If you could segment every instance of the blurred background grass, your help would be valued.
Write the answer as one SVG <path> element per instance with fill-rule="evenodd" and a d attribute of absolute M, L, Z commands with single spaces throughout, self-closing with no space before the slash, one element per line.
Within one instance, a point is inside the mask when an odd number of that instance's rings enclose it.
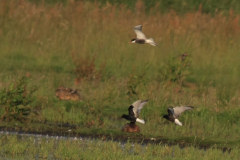
<path fill-rule="evenodd" d="M 133 1 L 126 3 L 111 1 L 107 4 L 103 1 L 94 2 L 78 1 L 30 1 L 0 0 L 0 54 L 1 58 L 0 87 L 5 87 L 15 79 L 25 76 L 29 77 L 29 86 L 37 85 L 39 89 L 35 94 L 36 100 L 32 105 L 42 113 L 38 116 L 32 116 L 32 120 L 81 124 L 83 128 L 77 128 L 77 132 L 81 132 L 85 126 L 88 131 L 99 133 L 118 132 L 127 121 L 119 119 L 122 114 L 127 113 L 128 106 L 138 99 L 151 99 L 141 113 L 141 117 L 147 121 L 146 125 L 141 125 L 141 135 L 146 136 L 164 137 L 177 139 L 187 137 L 219 141 L 223 143 L 230 142 L 239 143 L 239 102 L 240 60 L 239 48 L 240 37 L 239 14 L 239 2 L 235 1 L 230 2 L 222 1 L 215 3 L 211 1 L 186 1 L 186 3 L 174 1 L 162 1 L 158 4 L 153 1 Z M 170 105 L 193 105 L 195 109 L 185 113 L 179 118 L 185 126 L 181 127 L 167 123 L 162 118 Z M 81 94 L 85 99 L 81 102 L 71 102 L 59 101 L 55 96 L 54 92 L 60 85 L 79 89 Z M 152 37 L 161 48 L 145 45 L 129 44 L 130 40 L 136 36 L 132 28 L 139 24 L 143 24 L 143 31 L 148 38 Z M 77 79 L 76 67 L 83 67 L 94 59 L 94 72 L 88 72 L 89 76 Z M 181 54 L 187 54 L 186 62 L 181 60 Z M 0 112 L 4 113 L 3 107 Z"/>
<path fill-rule="evenodd" d="M 152 10 L 153 8 L 157 8 L 161 13 L 165 13 L 171 11 L 169 10 L 173 10 L 180 14 L 182 14 L 186 13 L 190 11 L 197 11 L 199 8 L 199 6 L 202 6 L 202 9 L 203 13 L 213 14 L 213 15 L 220 11 L 220 12 L 224 12 L 226 15 L 230 9 L 232 9 L 238 13 L 239 13 L 240 6 L 240 2 L 238 1 L 222 0 L 217 1 L 215 0 L 194 0 L 196 1 L 186 0 L 181 1 L 175 0 L 153 0 L 149 1 L 147 0 L 143 0 L 144 6 L 147 12 Z M 135 9 L 136 3 L 140 1 L 138 0 L 130 0 L 132 1 L 124 0 L 97 0 L 99 1 L 91 0 L 46 0 L 43 2 L 53 5 L 57 3 L 61 3 L 65 5 L 69 3 L 70 2 L 76 2 L 80 1 L 87 2 L 96 3 L 96 2 L 102 6 L 103 6 L 107 3 L 117 6 L 125 5 L 128 9 L 133 10 Z M 30 0 L 30 2 L 39 3 L 41 3 L 41 1 L 35 0 Z"/>

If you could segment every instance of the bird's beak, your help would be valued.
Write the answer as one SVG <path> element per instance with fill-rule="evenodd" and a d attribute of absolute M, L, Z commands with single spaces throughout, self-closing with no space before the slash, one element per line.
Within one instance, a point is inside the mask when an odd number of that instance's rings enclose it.
<path fill-rule="evenodd" d="M 131 43 L 131 42 L 132 41 L 128 42 Z"/>

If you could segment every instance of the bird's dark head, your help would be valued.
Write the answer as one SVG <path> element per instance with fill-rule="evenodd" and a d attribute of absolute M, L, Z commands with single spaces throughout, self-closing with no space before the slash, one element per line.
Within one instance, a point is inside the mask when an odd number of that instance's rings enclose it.
<path fill-rule="evenodd" d="M 127 119 L 128 115 L 123 114 L 122 117 L 122 118 Z"/>
<path fill-rule="evenodd" d="M 163 118 L 168 119 L 168 115 L 164 115 Z"/>
<path fill-rule="evenodd" d="M 130 109 L 133 109 L 134 107 L 132 105 L 128 108 Z"/>
<path fill-rule="evenodd" d="M 136 39 L 133 39 L 129 42 L 132 43 L 136 43 Z"/>

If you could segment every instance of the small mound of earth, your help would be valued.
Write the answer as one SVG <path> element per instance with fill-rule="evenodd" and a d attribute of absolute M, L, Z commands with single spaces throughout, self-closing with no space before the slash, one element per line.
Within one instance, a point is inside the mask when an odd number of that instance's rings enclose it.
<path fill-rule="evenodd" d="M 139 126 L 135 124 L 128 123 L 124 125 L 122 129 L 123 132 L 130 132 L 132 133 L 136 132 L 140 132 L 140 127 Z"/>

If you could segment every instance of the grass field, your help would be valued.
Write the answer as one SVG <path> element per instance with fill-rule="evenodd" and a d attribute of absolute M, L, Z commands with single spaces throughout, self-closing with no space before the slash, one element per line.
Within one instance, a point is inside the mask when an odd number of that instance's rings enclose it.
<path fill-rule="evenodd" d="M 22 159 L 67 159 L 65 160 L 72 159 L 159 159 L 161 156 L 161 159 L 218 159 L 223 160 L 234 159 L 238 159 L 239 155 L 239 150 L 234 148 L 230 151 L 223 152 L 220 150 L 215 148 L 211 148 L 207 150 L 199 149 L 189 146 L 191 147 L 182 148 L 178 146 L 158 145 L 147 145 L 143 146 L 139 144 L 135 143 L 123 143 L 111 141 L 93 140 L 78 140 L 70 139 L 66 140 L 60 139 L 41 138 L 25 137 L 21 137 L 6 135 L 8 136 L 0 136 L 0 143 L 3 149 L 0 148 L 1 158 Z"/>
<path fill-rule="evenodd" d="M 146 138 L 161 138 L 191 143 L 217 145 L 221 147 L 239 147 L 239 141 L 240 121 L 239 123 L 240 103 L 240 66 L 239 62 L 240 56 L 239 52 L 240 35 L 239 16 L 233 10 L 229 10 L 227 16 L 220 12 L 213 16 L 209 14 L 203 14 L 201 10 L 180 15 L 173 11 L 162 13 L 153 8 L 149 13 L 145 14 L 144 3 L 140 1 L 136 3 L 134 12 L 123 6 L 117 7 L 108 3 L 101 7 L 96 3 L 80 2 L 70 2 L 66 5 L 59 4 L 53 5 L 42 3 L 36 5 L 27 1 L 13 1 L 1 0 L 0 5 L 0 54 L 1 58 L 0 89 L 9 86 L 11 82 L 24 76 L 28 76 L 28 87 L 37 86 L 38 90 L 34 93 L 35 101 L 31 104 L 40 114 L 30 116 L 32 123 L 8 122 L 2 120 L 1 125 L 18 129 L 42 131 L 49 130 L 58 131 L 58 128 L 49 127 L 44 125 L 38 125 L 32 122 L 68 123 L 80 125 L 73 132 L 82 133 L 117 135 L 127 135 L 121 132 L 121 127 L 128 122 L 120 118 L 122 114 L 126 114 L 130 104 L 139 99 L 149 99 L 149 103 L 144 107 L 140 116 L 148 122 L 144 125 L 139 124 L 142 131 L 138 134 L 126 134 L 131 137 L 139 136 Z M 167 107 L 173 105 L 194 105 L 194 110 L 185 113 L 179 118 L 183 123 L 183 128 L 174 124 L 166 122 L 162 117 L 167 111 Z M 60 86 L 77 88 L 85 99 L 75 102 L 58 100 L 55 96 L 55 90 Z M 136 37 L 132 27 L 139 24 L 143 24 L 143 31 L 148 38 L 152 37 L 161 48 L 145 45 L 129 44 L 130 40 Z M 87 66 L 93 69 L 85 73 L 85 77 L 78 77 L 82 74 L 75 71 L 77 66 L 81 68 Z M 188 55 L 185 61 L 181 62 L 181 56 L 184 52 Z M 0 114 L 4 114 L 4 108 L 0 107 Z M 81 80 L 77 85 L 76 77 Z"/>

